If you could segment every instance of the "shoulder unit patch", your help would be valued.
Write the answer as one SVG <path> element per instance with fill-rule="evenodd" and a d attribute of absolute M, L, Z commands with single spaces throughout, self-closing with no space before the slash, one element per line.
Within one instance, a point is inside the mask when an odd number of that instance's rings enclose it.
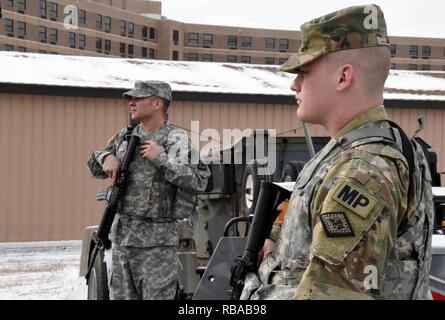
<path fill-rule="evenodd" d="M 354 237 L 355 235 L 352 229 L 351 224 L 345 212 L 328 212 L 320 214 L 320 220 L 322 224 L 324 230 L 327 237 Z"/>
<path fill-rule="evenodd" d="M 367 191 L 363 188 L 353 184 L 344 181 L 334 186 L 333 200 L 341 205 L 346 208 L 360 216 L 361 218 L 366 219 L 369 214 L 372 210 L 378 201 L 378 200 Z"/>

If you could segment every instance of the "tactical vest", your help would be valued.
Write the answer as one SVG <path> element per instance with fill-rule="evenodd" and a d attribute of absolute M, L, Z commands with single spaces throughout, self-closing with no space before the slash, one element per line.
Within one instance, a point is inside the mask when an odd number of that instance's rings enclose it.
<path fill-rule="evenodd" d="M 263 284 L 270 283 L 278 286 L 282 285 L 297 287 L 309 263 L 309 254 L 312 239 L 309 206 L 315 188 L 325 177 L 333 158 L 345 150 L 362 145 L 374 143 L 381 143 L 388 144 L 402 152 L 402 141 L 399 131 L 390 127 L 385 120 L 378 125 L 374 123 L 354 130 L 338 141 L 333 139 L 313 158 L 306 165 L 302 171 L 296 183 L 282 227 L 281 234 L 276 250 L 269 255 L 261 265 L 258 275 Z M 431 177 L 428 164 L 419 144 L 414 143 L 414 168 L 412 192 L 415 196 L 410 199 L 407 210 L 415 210 L 418 220 L 411 226 L 401 225 L 395 242 L 386 263 L 380 283 L 382 284 L 378 293 L 372 292 L 373 299 L 426 299 L 428 292 L 428 278 L 431 260 L 431 241 L 433 225 L 433 207 L 431 183 Z"/>
<path fill-rule="evenodd" d="M 129 181 L 125 196 L 119 205 L 119 214 L 141 219 L 147 219 L 160 222 L 165 221 L 171 221 L 187 217 L 196 210 L 197 202 L 197 196 L 178 188 L 173 184 L 169 182 L 165 179 L 163 170 L 155 166 L 153 162 L 147 160 L 140 155 L 140 147 L 137 145 L 130 168 Z M 167 123 L 164 126 L 154 132 L 142 134 L 138 133 L 139 125 L 134 128 L 132 134 L 138 134 L 141 138 L 141 143 L 148 140 L 155 141 L 158 145 L 163 146 L 167 154 L 170 152 L 170 146 L 166 144 L 168 138 L 177 128 Z M 122 140 L 116 147 L 116 156 L 122 161 L 127 148 L 127 140 Z"/>

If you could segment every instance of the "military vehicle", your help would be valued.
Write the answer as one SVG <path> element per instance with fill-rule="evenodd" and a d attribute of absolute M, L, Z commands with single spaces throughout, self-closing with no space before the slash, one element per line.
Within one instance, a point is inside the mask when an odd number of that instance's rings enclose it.
<path fill-rule="evenodd" d="M 231 299 L 234 261 L 242 256 L 252 232 L 258 224 L 254 218 L 255 210 L 264 210 L 275 211 L 278 202 L 290 194 L 297 176 L 306 162 L 329 141 L 328 137 L 311 137 L 305 125 L 305 137 L 273 137 L 273 144 L 266 130 L 258 130 L 248 137 L 244 137 L 231 147 L 220 151 L 220 158 L 210 163 L 211 177 L 205 193 L 199 196 L 199 209 L 197 214 L 179 223 L 178 257 L 180 262 L 180 294 L 177 298 L 184 299 L 224 300 Z M 428 155 L 433 178 L 435 203 L 436 207 L 435 232 L 433 243 L 433 259 L 430 278 L 433 297 L 438 299 L 445 297 L 445 250 L 444 222 L 445 202 L 445 188 L 440 188 L 440 176 L 436 171 L 437 155 L 429 150 Z M 88 299 L 99 300 L 108 299 L 108 283 L 111 260 L 110 250 L 101 250 L 95 259 L 88 283 Z M 83 237 L 80 270 L 80 276 L 85 276 L 90 259 L 97 240 L 95 237 L 96 225 L 85 229 Z M 262 185 L 275 190 L 269 198 L 261 189 Z M 259 236 L 263 236 L 267 230 L 263 230 Z M 270 163 L 274 163 L 272 173 Z M 224 158 L 231 161 L 220 161 Z M 431 148 L 425 143 L 425 148 Z M 259 144 L 257 137 L 261 137 Z"/>

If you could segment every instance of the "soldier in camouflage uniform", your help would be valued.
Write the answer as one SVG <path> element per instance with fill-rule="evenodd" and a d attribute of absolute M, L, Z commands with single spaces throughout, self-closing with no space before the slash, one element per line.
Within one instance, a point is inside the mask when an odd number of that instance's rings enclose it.
<path fill-rule="evenodd" d="M 164 119 L 172 96 L 170 87 L 167 83 L 156 81 L 137 81 L 133 90 L 124 93 L 124 97 L 128 99 L 132 121 L 140 122 L 131 133 L 140 137 L 141 144 L 136 148 L 130 168 L 129 181 L 125 196 L 121 202 L 110 232 L 110 239 L 112 243 L 112 274 L 109 280 L 110 294 L 111 299 L 174 299 L 176 294 L 178 265 L 177 258 L 177 221 L 185 218 L 193 213 L 197 205 L 197 193 L 204 191 L 210 174 L 208 167 L 202 163 L 196 150 L 192 148 L 190 140 L 185 131 L 174 126 Z M 126 127 L 108 142 L 105 148 L 95 151 L 87 164 L 93 176 L 99 178 L 110 178 L 114 185 L 118 168 L 126 152 L 128 135 Z"/>
<path fill-rule="evenodd" d="M 383 90 L 390 65 L 389 43 L 383 13 L 377 5 L 366 5 L 347 8 L 313 20 L 302 25 L 302 43 L 298 53 L 292 56 L 280 69 L 297 75 L 290 88 L 296 92 L 297 116 L 299 120 L 324 126 L 331 136 L 330 142 L 305 166 L 297 180 L 281 227 L 274 227 L 271 237 L 276 242 L 274 250 L 267 255 L 261 263 L 257 274 L 248 273 L 241 299 L 426 299 L 428 291 L 428 276 L 431 259 L 432 205 L 429 169 L 422 151 L 415 150 L 415 170 L 411 193 L 408 162 L 403 154 L 399 131 L 391 130 L 383 103 Z M 392 139 L 369 135 L 370 132 L 381 132 L 381 128 L 393 133 Z"/>

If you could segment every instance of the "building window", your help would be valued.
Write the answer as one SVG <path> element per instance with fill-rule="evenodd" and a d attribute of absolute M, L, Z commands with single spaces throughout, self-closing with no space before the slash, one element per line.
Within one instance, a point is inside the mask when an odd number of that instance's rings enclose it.
<path fill-rule="evenodd" d="M 237 56 L 231 55 L 230 54 L 227 58 L 227 62 L 230 63 L 236 63 L 237 61 Z"/>
<path fill-rule="evenodd" d="M 232 48 L 236 48 L 237 46 L 237 36 L 229 35 L 228 38 L 228 46 Z"/>
<path fill-rule="evenodd" d="M 147 58 L 147 48 L 143 47 L 141 49 L 141 56 L 145 58 Z"/>
<path fill-rule="evenodd" d="M 445 64 L 443 67 L 443 71 L 445 71 Z"/>
<path fill-rule="evenodd" d="M 287 51 L 289 48 L 289 40 L 287 39 L 279 39 L 279 47 L 280 51 Z"/>
<path fill-rule="evenodd" d="M 431 55 L 431 46 L 423 46 L 422 51 L 422 56 L 425 57 L 430 57 Z"/>
<path fill-rule="evenodd" d="M 76 44 L 76 34 L 73 32 L 69 32 L 69 45 L 71 46 L 75 46 Z"/>
<path fill-rule="evenodd" d="M 275 38 L 266 38 L 265 47 L 268 49 L 275 49 Z"/>
<path fill-rule="evenodd" d="M 412 70 L 417 70 L 417 65 L 415 64 L 409 64 L 409 68 L 407 69 Z"/>
<path fill-rule="evenodd" d="M 178 61 L 179 59 L 179 52 L 174 50 L 172 53 L 172 60 L 174 61 Z"/>
<path fill-rule="evenodd" d="M 148 27 L 144 26 L 142 29 L 142 35 L 143 39 L 147 39 L 148 35 Z"/>
<path fill-rule="evenodd" d="M 39 14 L 42 16 L 46 17 L 47 13 L 47 4 L 46 0 L 40 0 L 39 3 Z"/>
<path fill-rule="evenodd" d="M 120 20 L 120 31 L 121 35 L 125 35 L 126 33 L 126 21 L 122 20 Z"/>
<path fill-rule="evenodd" d="M 102 29 L 102 15 L 96 14 L 96 28 Z"/>
<path fill-rule="evenodd" d="M 120 52 L 121 54 L 125 54 L 126 52 L 126 44 L 124 43 L 120 43 Z"/>
<path fill-rule="evenodd" d="M 149 50 L 149 59 L 154 59 L 155 57 L 155 49 L 151 48 Z"/>
<path fill-rule="evenodd" d="M 213 55 L 211 54 L 203 54 L 202 57 L 202 61 L 205 62 L 212 62 L 213 60 Z"/>
<path fill-rule="evenodd" d="M 50 17 L 53 18 L 57 18 L 58 16 L 58 4 L 53 2 L 50 2 Z"/>
<path fill-rule="evenodd" d="M 83 34 L 79 34 L 79 47 L 83 47 L 82 48 L 86 47 L 86 36 Z"/>
<path fill-rule="evenodd" d="M 57 42 L 58 38 L 57 33 L 57 29 L 51 28 L 49 31 L 50 37 L 50 41 L 54 43 Z"/>
<path fill-rule="evenodd" d="M 47 28 L 44 26 L 39 26 L 38 30 L 39 38 L 40 41 L 46 41 L 47 39 Z"/>
<path fill-rule="evenodd" d="M 177 30 L 173 30 L 173 42 L 177 45 L 179 41 L 179 31 Z"/>
<path fill-rule="evenodd" d="M 266 57 L 265 60 L 265 64 L 270 65 L 274 65 L 275 63 L 275 59 L 272 57 Z"/>
<path fill-rule="evenodd" d="M 414 45 L 412 45 L 410 46 L 409 55 L 412 56 L 416 56 L 417 58 L 418 54 L 418 46 Z"/>
<path fill-rule="evenodd" d="M 25 22 L 17 21 L 17 32 L 19 36 L 24 36 L 22 37 L 26 36 L 26 24 Z"/>
<path fill-rule="evenodd" d="M 252 43 L 252 38 L 250 37 L 245 36 L 241 37 L 241 46 L 245 48 L 250 48 Z"/>
<path fill-rule="evenodd" d="M 26 47 L 19 46 L 18 48 L 17 46 L 17 51 L 20 52 L 27 52 Z"/>
<path fill-rule="evenodd" d="M 189 33 L 188 36 L 188 44 L 191 45 L 198 45 L 199 40 L 199 36 L 198 33 Z"/>
<path fill-rule="evenodd" d="M 391 55 L 394 56 L 396 55 L 397 49 L 397 45 L 393 44 L 392 43 L 390 48 L 391 50 Z"/>
<path fill-rule="evenodd" d="M 150 26 L 149 33 L 149 38 L 150 40 L 154 40 L 155 38 L 155 28 L 151 27 Z"/>
<path fill-rule="evenodd" d="M 13 0 L 6 0 L 5 2 L 6 6 L 10 7 L 14 7 L 14 3 Z"/>
<path fill-rule="evenodd" d="M 130 22 L 128 22 L 128 35 L 134 35 L 134 23 Z"/>
<path fill-rule="evenodd" d="M 105 16 L 104 19 L 104 31 L 106 32 L 110 32 L 111 30 L 111 17 L 107 16 Z"/>
<path fill-rule="evenodd" d="M 130 44 L 128 44 L 128 55 L 133 55 L 134 53 L 134 45 Z"/>
<path fill-rule="evenodd" d="M 188 61 L 198 61 L 198 54 L 196 53 L 189 53 L 188 56 Z"/>
<path fill-rule="evenodd" d="M 391 64 L 390 68 L 394 70 L 395 68 L 396 70 L 396 64 L 395 63 L 391 63 Z"/>
<path fill-rule="evenodd" d="M 430 69 L 430 65 L 422 65 L 421 68 L 422 71 L 429 71 Z"/>
<path fill-rule="evenodd" d="M 251 62 L 251 57 L 249 56 L 242 56 L 241 59 L 241 63 L 250 64 Z"/>
<path fill-rule="evenodd" d="M 14 46 L 13 45 L 5 44 L 4 48 L 5 46 L 5 51 L 14 51 Z"/>
<path fill-rule="evenodd" d="M 102 50 L 102 38 L 96 38 L 96 49 L 98 50 Z"/>
<path fill-rule="evenodd" d="M 22 11 L 26 10 L 26 0 L 17 0 L 17 8 L 18 10 L 22 10 Z"/>
<path fill-rule="evenodd" d="M 110 50 L 111 52 L 111 41 L 109 40 L 105 40 L 105 51 L 109 52 Z"/>
<path fill-rule="evenodd" d="M 6 33 L 13 34 L 14 34 L 14 21 L 10 19 L 5 19 L 5 25 L 4 23 Z"/>
<path fill-rule="evenodd" d="M 203 46 L 212 46 L 213 44 L 213 35 L 211 34 L 203 34 Z"/>
<path fill-rule="evenodd" d="M 288 59 L 286 58 L 279 58 L 278 64 L 281 65 L 287 62 Z"/>
<path fill-rule="evenodd" d="M 79 10 L 79 24 L 86 24 L 86 11 L 84 10 Z"/>

